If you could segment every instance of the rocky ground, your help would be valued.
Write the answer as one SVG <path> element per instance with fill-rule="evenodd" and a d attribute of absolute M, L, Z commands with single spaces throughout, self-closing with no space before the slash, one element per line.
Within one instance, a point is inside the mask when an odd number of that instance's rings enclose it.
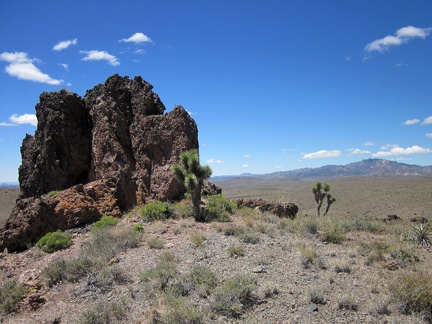
<path fill-rule="evenodd" d="M 400 274 L 427 271 L 432 263 L 431 248 L 420 248 L 401 239 L 412 226 L 407 220 L 394 223 L 374 222 L 363 223 L 366 230 L 355 229 L 353 225 L 345 232 L 346 240 L 338 244 L 324 242 L 322 230 L 334 223 L 348 224 L 346 220 L 328 218 L 316 220 L 314 216 L 301 216 L 293 221 L 247 209 L 238 211 L 229 223 L 197 223 L 192 219 L 173 219 L 144 225 L 144 231 L 138 247 L 128 249 L 117 254 L 107 267 L 114 267 L 121 272 L 124 280 L 108 284 L 104 289 L 93 282 L 91 273 L 74 283 L 63 282 L 50 287 L 41 272 L 47 265 L 60 258 L 70 259 L 82 253 L 82 248 L 93 234 L 85 228 L 75 232 L 72 246 L 68 249 L 48 254 L 35 247 L 22 253 L 2 254 L 0 258 L 0 281 L 15 279 L 29 288 L 18 312 L 0 317 L 2 323 L 96 323 L 97 314 L 104 316 L 102 322 L 129 323 L 151 323 L 153 318 L 163 318 L 175 309 L 173 302 L 169 300 L 167 287 L 179 282 L 198 265 L 208 266 L 216 276 L 217 286 L 206 294 L 198 293 L 191 287 L 184 298 L 189 306 L 203 314 L 205 323 L 425 323 L 420 314 L 402 314 L 399 302 L 393 298 L 391 287 L 396 284 Z M 254 282 L 253 297 L 240 309 L 236 318 L 215 310 L 214 305 L 218 289 L 236 274 L 250 276 Z M 142 274 L 156 266 L 169 252 L 180 273 L 164 289 L 159 290 L 145 282 Z M 381 258 L 373 258 L 370 251 L 365 248 L 374 242 L 385 242 L 390 245 Z M 138 211 L 134 211 L 123 217 L 117 227 L 130 227 L 141 222 Z M 229 235 L 235 228 L 242 228 L 249 236 Z M 409 257 L 399 257 L 391 254 L 398 249 L 406 252 Z M 243 247 L 243 253 L 231 255 L 232 247 Z M 317 224 L 318 232 L 312 235 L 310 228 L 313 223 Z M 157 248 L 151 248 L 150 243 L 157 241 L 162 244 Z"/>

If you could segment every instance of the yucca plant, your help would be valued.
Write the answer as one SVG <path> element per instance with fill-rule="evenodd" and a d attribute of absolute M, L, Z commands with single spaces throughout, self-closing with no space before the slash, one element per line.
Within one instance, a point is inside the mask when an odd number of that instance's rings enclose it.
<path fill-rule="evenodd" d="M 431 240 L 429 236 L 431 233 L 431 227 L 427 224 L 418 224 L 413 226 L 413 238 L 417 243 L 418 245 L 423 246 L 428 246 L 432 245 L 432 244 Z"/>

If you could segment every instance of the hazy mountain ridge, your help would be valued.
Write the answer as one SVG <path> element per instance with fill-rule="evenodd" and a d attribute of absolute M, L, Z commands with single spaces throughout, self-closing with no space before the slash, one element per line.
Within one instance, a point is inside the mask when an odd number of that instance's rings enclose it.
<path fill-rule="evenodd" d="M 236 177 L 274 178 L 296 178 L 298 179 L 324 177 L 338 177 L 361 176 L 388 177 L 413 176 L 432 176 L 432 166 L 425 166 L 413 165 L 382 159 L 366 159 L 359 162 L 355 162 L 344 165 L 328 165 L 317 168 L 304 168 L 287 171 L 282 171 L 266 174 L 257 175 L 255 174 L 245 174 L 234 176 L 223 176 L 211 178 L 213 180 L 219 180 Z"/>

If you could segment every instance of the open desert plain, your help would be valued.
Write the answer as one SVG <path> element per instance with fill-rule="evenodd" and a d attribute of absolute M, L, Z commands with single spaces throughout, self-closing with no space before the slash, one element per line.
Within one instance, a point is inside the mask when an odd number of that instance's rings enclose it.
<path fill-rule="evenodd" d="M 331 186 L 330 192 L 336 199 L 326 216 L 317 216 L 312 188 L 316 181 L 286 179 L 243 177 L 211 181 L 223 190 L 223 196 L 233 201 L 250 198 L 297 205 L 299 209 L 296 219 L 283 218 L 252 208 L 218 208 L 214 221 L 198 222 L 188 215 L 188 200 L 168 205 L 170 212 L 157 220 L 143 217 L 143 208 L 136 208 L 125 214 L 117 224 L 95 230 L 91 225 L 71 231 L 72 246 L 50 253 L 37 246 L 30 246 L 28 250 L 18 253 L 2 253 L 0 257 L 0 321 L 4 323 L 430 323 L 432 319 L 432 258 L 427 223 L 431 220 L 432 200 L 432 177 L 356 177 L 320 179 Z M 1 189 L 2 225 L 17 196 L 17 190 Z"/>

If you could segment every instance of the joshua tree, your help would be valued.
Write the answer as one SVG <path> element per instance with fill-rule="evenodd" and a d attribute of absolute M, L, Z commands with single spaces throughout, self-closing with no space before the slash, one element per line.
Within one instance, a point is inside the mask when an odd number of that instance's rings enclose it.
<path fill-rule="evenodd" d="M 191 195 L 194 208 L 195 216 L 196 220 L 202 220 L 202 215 L 200 206 L 201 200 L 201 190 L 204 180 L 209 178 L 211 176 L 212 172 L 211 168 L 207 165 L 203 166 L 200 165 L 198 149 L 191 149 L 191 150 L 180 153 L 180 163 L 172 165 L 171 169 L 175 176 L 177 180 L 181 182 L 185 185 L 186 189 Z"/>
<path fill-rule="evenodd" d="M 324 201 L 325 198 L 327 198 L 327 204 L 324 216 L 327 214 L 330 208 L 331 204 L 332 204 L 337 200 L 330 194 L 329 193 L 330 189 L 330 185 L 326 184 L 322 185 L 322 183 L 318 181 L 314 186 L 312 189 L 317 207 L 317 215 L 320 216 L 320 210 Z"/>

